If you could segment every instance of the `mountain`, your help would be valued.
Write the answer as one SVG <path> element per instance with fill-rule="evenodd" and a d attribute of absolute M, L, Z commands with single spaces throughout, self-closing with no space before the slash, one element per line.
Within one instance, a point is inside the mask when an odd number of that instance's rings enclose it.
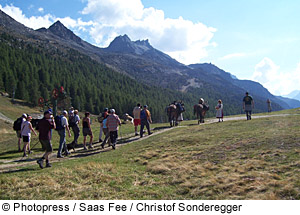
<path fill-rule="evenodd" d="M 292 99 L 295 99 L 300 101 L 300 90 L 296 90 L 294 91 L 289 94 L 284 96 L 284 97 Z"/>
<path fill-rule="evenodd" d="M 289 105 L 290 108 L 296 108 L 300 107 L 300 101 L 296 99 L 292 99 L 280 96 L 276 96 L 276 98 L 277 98 L 283 102 L 285 105 L 285 103 Z"/>
<path fill-rule="evenodd" d="M 70 30 L 65 27 L 61 22 L 57 21 L 47 29 L 43 28 L 35 31 L 18 23 L 1 11 L 0 16 L 0 32 L 5 33 L 25 43 L 33 46 L 42 48 L 51 54 L 60 52 L 59 56 L 67 55 L 73 50 L 87 56 L 101 64 L 107 66 L 112 72 L 116 72 L 124 74 L 139 83 L 143 86 L 161 90 L 168 89 L 180 96 L 177 98 L 185 100 L 192 96 L 195 103 L 201 97 L 213 104 L 219 99 L 222 99 L 225 105 L 225 115 L 232 114 L 241 113 L 241 102 L 246 90 L 254 97 L 256 104 L 256 112 L 261 112 L 267 110 L 266 100 L 271 98 L 274 111 L 291 107 L 285 102 L 274 97 L 270 92 L 257 82 L 243 80 L 239 80 L 235 77 L 212 64 L 201 64 L 185 65 L 178 62 L 166 54 L 152 47 L 148 40 L 143 40 L 133 41 L 126 35 L 116 37 L 107 48 L 100 48 L 88 43 L 77 36 Z M 165 104 L 168 104 L 172 99 L 165 97 Z"/>

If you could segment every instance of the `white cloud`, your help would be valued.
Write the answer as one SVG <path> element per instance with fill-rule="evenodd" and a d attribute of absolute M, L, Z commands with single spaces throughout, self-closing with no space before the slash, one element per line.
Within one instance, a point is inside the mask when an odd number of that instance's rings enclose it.
<path fill-rule="evenodd" d="M 233 58 L 244 57 L 248 54 L 245 53 L 231 53 L 233 54 L 229 54 L 224 56 L 219 59 L 221 60 L 228 60 Z"/>
<path fill-rule="evenodd" d="M 208 27 L 202 23 L 194 23 L 181 17 L 174 19 L 166 18 L 164 12 L 151 7 L 149 8 L 145 8 L 140 0 L 130 0 L 126 1 L 120 0 L 88 0 L 87 6 L 82 10 L 82 14 L 91 15 L 96 23 L 91 30 L 90 33 L 92 37 L 99 46 L 108 46 L 109 44 L 116 36 L 126 34 L 133 40 L 144 39 L 149 39 L 150 43 L 156 48 L 168 54 L 179 61 L 187 64 L 200 62 L 200 59 L 207 56 L 207 48 L 211 46 L 216 46 L 216 43 L 210 42 L 216 30 L 216 28 Z"/>
<path fill-rule="evenodd" d="M 299 89 L 300 83 L 300 61 L 293 71 L 281 71 L 279 66 L 275 64 L 272 60 L 266 57 L 264 59 L 255 66 L 255 70 L 252 77 L 252 80 L 258 81 L 260 83 L 269 90 L 272 94 L 279 95 L 286 95 L 296 89 Z"/>
<path fill-rule="evenodd" d="M 0 9 L 17 21 L 23 24 L 28 27 L 35 29 L 37 29 L 43 27 L 49 27 L 52 23 L 53 25 L 53 20 L 55 20 L 55 17 L 49 14 L 43 15 L 45 16 L 32 16 L 28 18 L 27 18 L 19 8 L 12 5 L 7 5 L 4 7 L 3 8 L 0 4 Z"/>
<path fill-rule="evenodd" d="M 38 8 L 38 11 L 42 13 L 44 12 L 44 9 L 42 8 Z"/>

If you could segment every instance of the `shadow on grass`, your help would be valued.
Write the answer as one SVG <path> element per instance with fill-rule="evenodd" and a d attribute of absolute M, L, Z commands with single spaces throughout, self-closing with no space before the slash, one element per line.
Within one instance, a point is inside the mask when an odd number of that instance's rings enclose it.
<path fill-rule="evenodd" d="M 2 174 L 9 174 L 23 172 L 34 171 L 37 169 L 35 168 L 21 168 L 23 169 L 19 169 L 4 171 L 0 173 Z"/>

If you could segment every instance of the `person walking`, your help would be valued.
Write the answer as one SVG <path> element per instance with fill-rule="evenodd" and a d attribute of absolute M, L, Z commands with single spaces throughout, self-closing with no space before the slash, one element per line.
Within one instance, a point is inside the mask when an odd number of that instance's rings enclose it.
<path fill-rule="evenodd" d="M 108 113 L 103 121 L 103 130 L 105 137 L 105 138 L 102 144 L 101 145 L 102 149 L 104 149 L 104 147 L 107 141 L 108 141 L 109 147 L 111 144 L 110 137 L 110 133 L 107 126 L 107 119 L 110 114 L 110 110 L 109 109 Z"/>
<path fill-rule="evenodd" d="M 57 154 L 57 158 L 63 158 L 62 153 L 63 148 L 66 156 L 67 156 L 71 153 L 67 150 L 66 139 L 66 129 L 67 129 L 69 137 L 71 137 L 71 135 L 69 127 L 67 118 L 68 114 L 69 113 L 65 110 L 64 109 L 61 116 L 57 116 L 57 118 L 60 118 L 60 122 L 58 121 L 56 121 L 56 130 L 57 130 L 60 137 L 58 153 Z"/>
<path fill-rule="evenodd" d="M 98 116 L 98 121 L 100 124 L 100 128 L 99 139 L 99 143 L 102 142 L 103 128 L 103 120 L 107 117 L 108 113 L 108 108 L 105 108 L 103 113 L 100 113 L 99 118 Z"/>
<path fill-rule="evenodd" d="M 270 99 L 267 99 L 267 104 L 269 114 L 271 111 L 272 113 L 271 100 Z"/>
<path fill-rule="evenodd" d="M 28 155 L 26 153 L 28 150 L 28 154 L 31 154 L 30 147 L 31 132 L 33 132 L 37 137 L 37 135 L 32 126 L 31 122 L 32 118 L 31 116 L 27 116 L 26 121 L 22 123 L 21 133 L 23 140 L 24 145 L 23 149 L 24 155 L 23 153 L 23 157 L 27 157 Z"/>
<path fill-rule="evenodd" d="M 90 113 L 86 111 L 85 116 L 82 121 L 83 131 L 84 141 L 83 139 L 84 150 L 87 150 L 86 145 L 86 140 L 88 134 L 90 137 L 89 145 L 89 149 L 92 149 L 93 148 L 92 143 L 93 139 L 93 135 L 91 127 Z"/>
<path fill-rule="evenodd" d="M 223 105 L 222 100 L 218 100 L 218 103 L 216 107 L 214 108 L 217 110 L 216 114 L 216 118 L 220 119 L 219 120 L 220 123 L 222 119 L 222 123 L 223 121 L 223 115 L 224 117 L 223 110 Z"/>
<path fill-rule="evenodd" d="M 138 136 L 138 126 L 141 125 L 140 112 L 141 114 L 141 105 L 138 103 L 136 107 L 133 110 L 134 123 L 135 131 L 135 136 Z"/>
<path fill-rule="evenodd" d="M 148 136 L 149 135 L 153 134 L 150 131 L 150 123 L 152 123 L 151 116 L 151 114 L 149 110 L 147 108 L 149 107 L 146 105 L 144 105 L 144 109 L 141 112 L 140 117 L 141 121 L 140 132 L 140 136 L 142 139 L 143 135 L 144 131 L 143 130 L 145 125 L 146 127 L 148 132 Z"/>
<path fill-rule="evenodd" d="M 19 152 L 23 151 L 21 149 L 21 143 L 22 139 L 21 130 L 23 122 L 25 122 L 27 117 L 27 114 L 23 113 L 21 117 L 16 120 L 13 125 L 13 128 L 16 132 L 18 140 L 18 150 Z"/>
<path fill-rule="evenodd" d="M 107 121 L 106 123 L 110 134 L 110 138 L 113 150 L 114 149 L 115 149 L 116 144 L 118 137 L 118 127 L 121 126 L 121 121 L 119 117 L 115 113 L 115 109 L 112 109 L 110 110 L 111 114 L 107 117 Z"/>
<path fill-rule="evenodd" d="M 254 108 L 254 101 L 252 97 L 252 95 L 251 97 L 247 91 L 245 94 L 245 97 L 243 99 L 243 110 L 245 111 L 247 118 L 247 120 L 251 120 L 251 117 L 252 111 Z"/>
<path fill-rule="evenodd" d="M 74 139 L 72 143 L 73 146 L 73 143 L 76 147 L 78 143 L 78 139 L 80 134 L 79 124 L 80 122 L 80 118 L 78 114 L 78 110 L 74 110 L 74 114 L 73 115 L 69 115 L 69 127 L 71 127 L 74 134 Z"/>
<path fill-rule="evenodd" d="M 42 148 L 45 152 L 42 158 L 38 159 L 37 162 L 39 165 L 42 170 L 44 168 L 43 163 L 44 160 L 46 160 L 46 167 L 51 167 L 51 165 L 49 161 L 49 156 L 52 152 L 53 150 L 51 142 L 51 130 L 56 128 L 56 125 L 51 112 L 47 111 L 45 112 L 44 113 L 44 117 L 39 122 L 39 130 L 38 128 L 39 136 L 39 140 L 42 146 Z"/>

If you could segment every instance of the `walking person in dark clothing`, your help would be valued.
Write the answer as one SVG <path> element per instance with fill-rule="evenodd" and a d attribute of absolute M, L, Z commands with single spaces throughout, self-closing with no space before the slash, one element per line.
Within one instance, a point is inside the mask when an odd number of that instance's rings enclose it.
<path fill-rule="evenodd" d="M 53 150 L 51 142 L 51 130 L 56 128 L 56 125 L 53 117 L 51 112 L 47 111 L 45 112 L 44 113 L 44 118 L 39 121 L 39 130 L 38 128 L 39 134 L 39 139 L 42 145 L 42 149 L 45 150 L 45 154 L 41 157 L 43 158 L 38 159 L 37 162 L 39 164 L 40 168 L 43 168 L 43 161 L 46 160 L 46 167 L 51 167 L 51 165 L 49 161 L 49 156 L 52 152 Z"/>
<path fill-rule="evenodd" d="M 93 148 L 92 143 L 93 139 L 93 135 L 90 124 L 91 124 L 90 119 L 90 114 L 91 113 L 87 112 L 86 111 L 85 116 L 82 121 L 83 130 L 84 142 L 83 140 L 84 150 L 87 150 L 86 145 L 86 140 L 88 134 L 90 136 L 89 149 L 92 149 Z"/>
<path fill-rule="evenodd" d="M 243 108 L 246 114 L 247 118 L 247 120 L 251 120 L 252 109 L 254 109 L 254 101 L 252 97 L 250 96 L 248 92 L 246 92 L 245 97 L 243 99 Z"/>
<path fill-rule="evenodd" d="M 148 136 L 149 135 L 153 134 L 150 131 L 150 123 L 152 123 L 150 111 L 147 108 L 149 107 L 146 105 L 144 105 L 144 109 L 141 111 L 140 116 L 141 121 L 140 132 L 140 137 L 143 137 L 144 127 L 145 125 L 146 127 L 148 132 Z"/>

